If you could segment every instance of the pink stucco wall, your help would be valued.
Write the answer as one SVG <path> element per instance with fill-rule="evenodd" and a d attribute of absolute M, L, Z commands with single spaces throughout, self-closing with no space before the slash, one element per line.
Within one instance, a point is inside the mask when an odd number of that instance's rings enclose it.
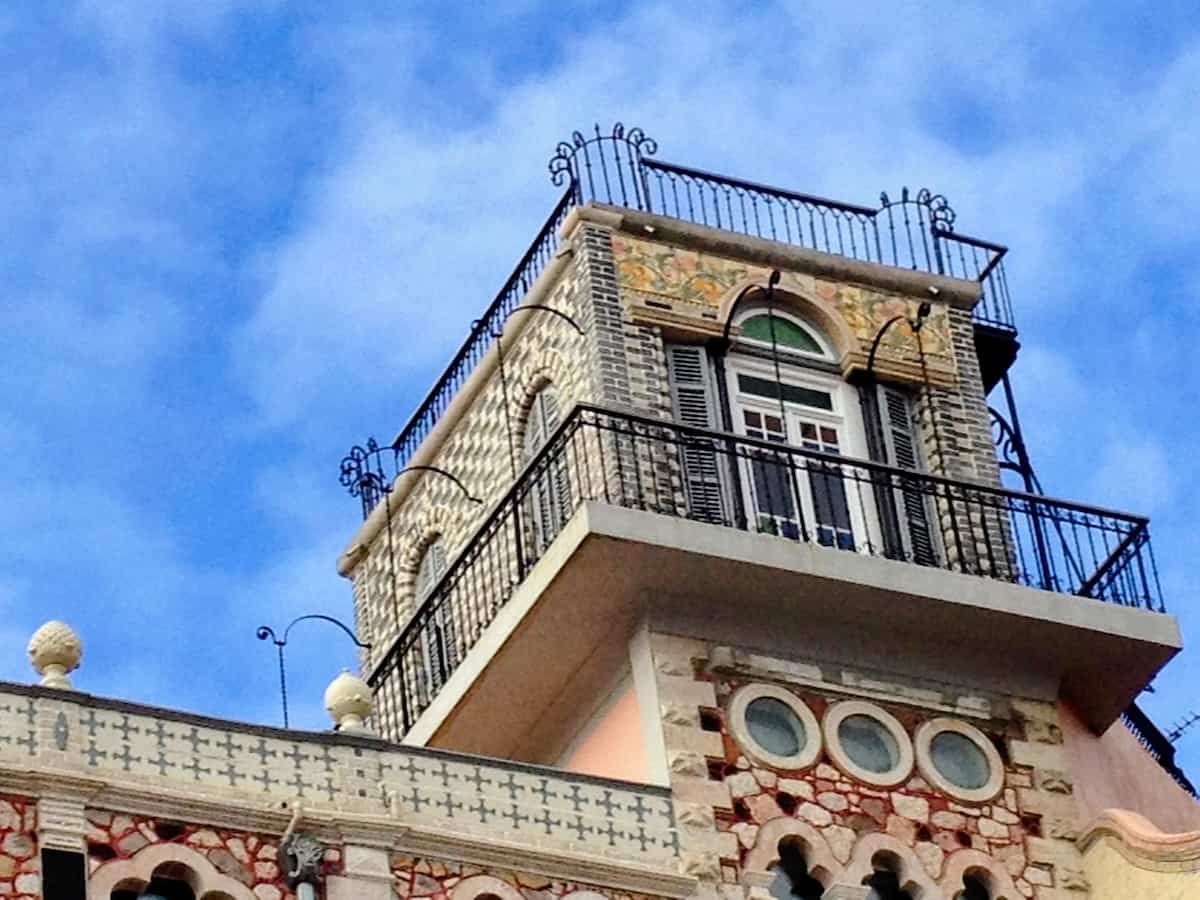
<path fill-rule="evenodd" d="M 1067 705 L 1060 703 L 1061 721 L 1077 797 L 1086 821 L 1090 821 L 1107 809 L 1121 809 L 1139 813 L 1164 832 L 1179 833 L 1200 829 L 1200 805 L 1175 783 L 1143 748 L 1121 720 L 1116 721 L 1100 737 L 1093 734 Z"/>
<path fill-rule="evenodd" d="M 643 782 L 648 780 L 649 766 L 639 706 L 632 682 L 618 689 L 614 698 L 584 728 L 579 739 L 561 765 L 566 771 Z"/>

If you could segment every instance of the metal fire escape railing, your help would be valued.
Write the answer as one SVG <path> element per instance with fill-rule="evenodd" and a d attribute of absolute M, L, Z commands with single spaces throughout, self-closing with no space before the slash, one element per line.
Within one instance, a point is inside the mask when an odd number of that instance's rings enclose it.
<path fill-rule="evenodd" d="M 492 345 L 497 328 L 520 302 L 559 248 L 558 231 L 572 207 L 593 202 L 621 206 L 858 260 L 978 281 L 983 294 L 973 313 L 976 323 L 1006 332 L 1015 332 L 1003 261 L 1006 247 L 954 232 L 955 213 L 941 194 L 903 189 L 896 199 L 882 193 L 879 208 L 847 204 L 651 159 L 658 146 L 640 130 L 617 125 L 605 134 L 597 126 L 591 136 L 575 133 L 571 141 L 560 143 L 549 165 L 553 182 L 566 188 L 524 255 L 440 376 L 390 446 L 396 471 L 404 468 L 470 374 Z M 346 458 L 348 483 L 364 484 L 363 461 Z M 380 498 L 376 490 L 362 496 L 364 518 Z"/>
<path fill-rule="evenodd" d="M 993 487 L 583 405 L 576 408 L 510 487 L 370 674 L 385 732 L 397 739 L 413 724 L 563 527 L 575 507 L 590 500 L 973 575 L 1155 611 L 1164 611 L 1144 517 Z"/>

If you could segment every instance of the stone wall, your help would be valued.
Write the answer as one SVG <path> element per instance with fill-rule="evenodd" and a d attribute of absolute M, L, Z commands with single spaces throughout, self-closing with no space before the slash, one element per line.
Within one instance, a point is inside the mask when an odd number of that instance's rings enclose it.
<path fill-rule="evenodd" d="M 561 880 L 537 874 L 501 868 L 467 865 L 454 861 L 423 858 L 405 854 L 393 854 L 391 861 L 396 896 L 405 900 L 420 898 L 431 900 L 471 900 L 485 894 L 493 894 L 501 900 L 649 900 L 650 895 L 634 893 Z"/>
<path fill-rule="evenodd" d="M 278 864 L 278 837 L 210 827 L 202 824 L 180 822 L 161 818 L 130 815 L 98 809 L 87 809 L 85 813 L 87 828 L 88 875 L 93 875 L 103 866 L 128 860 L 144 848 L 160 844 L 175 844 L 195 850 L 208 860 L 216 870 L 248 887 L 259 900 L 290 900 L 294 895 L 287 886 Z M 326 851 L 323 876 L 340 872 L 341 851 L 334 847 Z"/>
<path fill-rule="evenodd" d="M 3 794 L 0 798 L 0 897 L 11 897 L 17 900 L 36 900 L 41 896 L 40 865 L 37 835 L 36 803 L 28 798 Z"/>
<path fill-rule="evenodd" d="M 793 834 L 803 836 L 811 854 L 809 861 L 826 884 L 857 884 L 870 872 L 873 854 L 883 851 L 897 858 L 904 882 L 948 899 L 961 889 L 964 872 L 986 870 L 998 897 L 1015 894 L 1040 900 L 1086 898 L 1087 880 L 1075 842 L 1080 832 L 1079 809 L 1072 795 L 1055 704 L 976 693 L 848 667 L 774 658 L 660 633 L 652 641 L 664 736 L 677 810 L 684 869 L 723 897 L 762 896 L 780 838 Z M 896 718 L 910 736 L 927 719 L 946 717 L 963 719 L 990 737 L 1003 763 L 1003 780 L 994 797 L 976 803 L 955 798 L 935 789 L 914 766 L 902 783 L 885 789 L 857 780 L 830 754 L 826 735 L 824 752 L 802 770 L 788 770 L 753 762 L 729 721 L 729 699 L 738 688 L 749 683 L 781 686 L 805 703 L 820 720 L 829 704 L 848 698 L 866 699 Z"/>

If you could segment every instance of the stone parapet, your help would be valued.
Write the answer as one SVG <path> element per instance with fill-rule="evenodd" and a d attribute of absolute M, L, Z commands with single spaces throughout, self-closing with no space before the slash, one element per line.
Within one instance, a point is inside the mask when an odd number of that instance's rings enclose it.
<path fill-rule="evenodd" d="M 137 807 L 156 814 L 189 815 L 199 821 L 223 821 L 244 827 L 277 824 L 299 806 L 307 819 L 344 832 L 348 829 L 375 833 L 386 846 L 419 843 L 423 834 L 436 835 L 443 845 L 459 842 L 577 861 L 574 869 L 603 871 L 613 866 L 671 877 L 677 870 L 678 844 L 669 794 L 665 789 L 450 753 L 406 748 L 374 739 L 251 726 L 45 688 L 0 684 L 0 788 L 33 796 L 75 788 L 90 795 L 89 805 Z"/>

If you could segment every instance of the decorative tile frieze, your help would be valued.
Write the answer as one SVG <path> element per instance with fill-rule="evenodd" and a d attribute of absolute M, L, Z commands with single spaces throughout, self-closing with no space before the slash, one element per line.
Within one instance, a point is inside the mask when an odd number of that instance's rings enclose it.
<path fill-rule="evenodd" d="M 389 816 L 403 822 L 468 838 L 502 840 L 538 848 L 633 861 L 652 866 L 673 866 L 679 849 L 669 796 L 663 790 L 537 768 L 433 751 L 403 749 L 377 741 L 244 726 L 78 696 L 78 703 L 16 687 L 0 691 L 0 736 L 0 767 L 28 767 L 28 745 L 16 743 L 22 735 L 50 733 L 65 716 L 69 735 L 62 750 L 45 742 L 34 743 L 39 753 L 54 754 L 55 767 L 111 782 L 204 796 L 212 800 L 274 808 L 297 801 L 311 812 L 342 810 Z"/>

